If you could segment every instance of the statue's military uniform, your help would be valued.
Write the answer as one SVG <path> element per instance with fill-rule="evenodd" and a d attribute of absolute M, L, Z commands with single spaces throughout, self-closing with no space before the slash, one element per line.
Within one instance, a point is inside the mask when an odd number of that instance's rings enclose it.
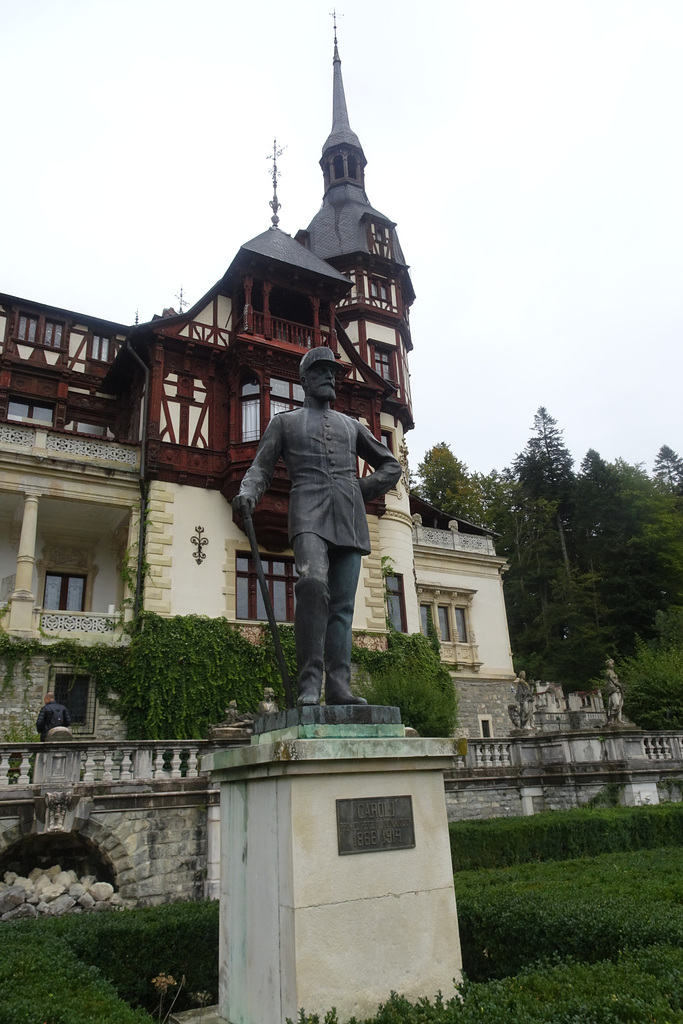
<path fill-rule="evenodd" d="M 385 445 L 381 443 L 358 421 L 331 409 L 302 408 L 275 416 L 266 429 L 253 464 L 243 479 L 241 493 L 252 495 L 258 502 L 269 485 L 278 457 L 283 456 L 292 485 L 290 495 L 288 529 L 290 544 L 299 533 L 312 532 L 337 547 L 355 548 L 365 555 L 371 550 L 364 502 L 383 494 L 397 483 L 401 473 L 401 466 Z M 357 455 L 375 468 L 375 472 L 361 479 L 357 477 Z"/>
<path fill-rule="evenodd" d="M 306 407 L 276 415 L 267 427 L 253 463 L 243 480 L 239 493 L 259 500 L 269 486 L 278 458 L 283 456 L 291 482 L 288 529 L 297 568 L 295 627 L 298 669 L 298 703 L 318 703 L 324 666 L 326 675 L 325 692 L 327 704 L 348 702 L 353 609 L 361 557 L 371 550 L 364 503 L 386 492 L 398 482 L 402 467 L 385 445 L 378 441 L 366 427 L 352 418 L 330 409 Z M 376 471 L 359 479 L 357 457 L 369 464 Z"/>

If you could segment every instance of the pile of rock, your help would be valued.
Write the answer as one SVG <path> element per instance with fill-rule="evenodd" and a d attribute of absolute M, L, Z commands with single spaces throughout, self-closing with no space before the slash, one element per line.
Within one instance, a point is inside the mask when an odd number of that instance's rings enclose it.
<path fill-rule="evenodd" d="M 110 883 L 97 881 L 95 875 L 85 875 L 79 878 L 75 870 L 63 871 L 58 864 L 46 869 L 34 868 L 26 878 L 9 871 L 4 874 L 4 881 L 0 883 L 0 922 L 26 918 L 35 918 L 42 915 L 51 916 L 73 913 L 109 911 L 122 908 L 124 902 Z"/>

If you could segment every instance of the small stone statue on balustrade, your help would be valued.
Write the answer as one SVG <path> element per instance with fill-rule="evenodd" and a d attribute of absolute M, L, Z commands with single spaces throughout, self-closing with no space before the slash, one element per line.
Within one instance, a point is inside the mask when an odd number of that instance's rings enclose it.
<path fill-rule="evenodd" d="M 614 661 L 610 658 L 606 659 L 605 680 L 605 691 L 607 695 L 607 725 L 619 725 L 623 724 L 623 706 L 624 702 L 623 687 L 614 669 Z"/>
<path fill-rule="evenodd" d="M 508 712 L 513 723 L 518 730 L 533 731 L 535 727 L 534 722 L 535 696 L 526 678 L 526 673 L 521 670 L 511 689 L 515 696 L 515 703 L 508 705 Z"/>
<path fill-rule="evenodd" d="M 273 688 L 265 686 L 263 698 L 258 705 L 258 712 L 262 715 L 266 715 L 277 714 L 279 711 L 279 707 L 275 699 L 275 694 Z"/>

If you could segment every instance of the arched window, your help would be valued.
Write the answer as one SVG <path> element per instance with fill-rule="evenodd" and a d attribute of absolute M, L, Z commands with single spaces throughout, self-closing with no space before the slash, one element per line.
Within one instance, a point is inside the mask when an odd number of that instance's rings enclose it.
<path fill-rule="evenodd" d="M 259 440 L 260 436 L 260 384 L 256 378 L 250 378 L 243 383 L 241 390 L 241 441 Z"/>
<path fill-rule="evenodd" d="M 352 155 L 349 155 L 347 160 L 348 164 L 348 171 L 349 177 L 353 179 L 357 179 L 358 175 L 357 166 L 358 168 L 358 163 L 356 157 Z"/>
<path fill-rule="evenodd" d="M 334 157 L 333 163 L 334 177 L 336 179 L 342 179 L 344 176 L 344 163 L 343 158 L 340 154 Z"/>

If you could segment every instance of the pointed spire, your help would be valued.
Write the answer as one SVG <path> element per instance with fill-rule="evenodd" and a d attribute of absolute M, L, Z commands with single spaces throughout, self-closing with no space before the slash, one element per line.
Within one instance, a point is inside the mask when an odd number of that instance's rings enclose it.
<path fill-rule="evenodd" d="M 333 119 L 331 132 L 323 147 L 323 156 L 330 147 L 344 144 L 356 147 L 362 152 L 362 146 L 357 136 L 350 127 L 345 97 L 341 68 L 341 61 L 338 49 L 336 25 L 336 12 L 333 12 L 334 20 L 333 90 Z"/>

